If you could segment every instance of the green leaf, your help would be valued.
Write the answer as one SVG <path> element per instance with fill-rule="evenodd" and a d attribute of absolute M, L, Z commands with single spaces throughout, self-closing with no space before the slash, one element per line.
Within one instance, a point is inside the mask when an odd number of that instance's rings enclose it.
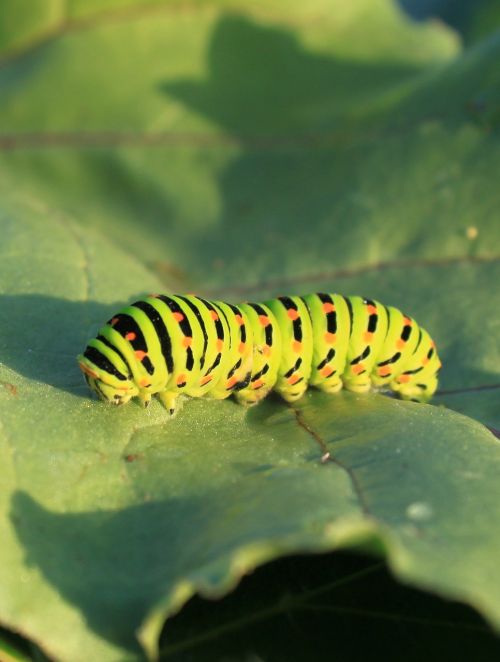
<path fill-rule="evenodd" d="M 0 54 L 17 53 L 27 46 L 32 44 L 52 33 L 63 19 L 62 4 L 57 0 L 19 0 L 19 2 L 10 2 L 2 3 L 0 7 Z"/>
<path fill-rule="evenodd" d="M 0 621 L 60 660 L 132 660 L 155 656 L 162 624 L 196 592 L 209 597 L 221 597 L 257 566 L 286 554 L 354 548 L 383 557 L 398 580 L 471 605 L 500 628 L 499 534 L 492 524 L 498 517 L 500 444 L 481 423 L 499 430 L 499 256 L 498 206 L 499 42 L 495 37 L 461 53 L 456 36 L 443 26 L 413 23 L 388 0 L 325 3 L 321 1 L 255 4 L 229 0 L 221 5 L 140 2 L 70 3 L 48 38 L 48 15 L 24 24 L 13 0 L 1 9 L 16 25 L 0 43 L 6 58 L 0 72 L 0 459 L 3 471 L 0 486 Z M 441 390 L 432 406 L 404 403 L 379 395 L 310 393 L 293 409 L 272 398 L 249 412 L 231 402 L 189 401 L 173 422 L 157 402 L 145 411 L 135 404 L 114 411 L 91 399 L 74 360 L 86 341 L 125 301 L 158 290 L 192 291 L 233 300 L 318 290 L 363 294 L 403 308 L 433 333 L 444 364 Z"/>

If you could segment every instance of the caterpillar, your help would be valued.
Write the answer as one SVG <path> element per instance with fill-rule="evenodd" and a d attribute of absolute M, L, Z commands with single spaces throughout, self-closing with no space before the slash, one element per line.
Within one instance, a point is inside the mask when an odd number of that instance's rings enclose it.
<path fill-rule="evenodd" d="M 363 393 L 373 388 L 388 388 L 404 399 L 427 401 L 437 389 L 437 374 L 441 365 L 434 343 L 426 330 L 398 309 L 358 296 L 316 293 L 303 296 L 283 296 L 261 303 L 245 303 L 238 305 L 217 301 L 210 301 L 194 295 L 151 295 L 122 309 L 99 330 L 97 337 L 89 341 L 78 362 L 89 387 L 103 400 L 120 406 L 135 397 L 146 407 L 155 394 L 171 414 L 175 414 L 179 395 L 225 399 L 232 394 L 240 404 L 252 405 L 264 398 L 273 389 L 288 403 L 300 399 L 309 385 L 332 394 L 343 388 Z"/>

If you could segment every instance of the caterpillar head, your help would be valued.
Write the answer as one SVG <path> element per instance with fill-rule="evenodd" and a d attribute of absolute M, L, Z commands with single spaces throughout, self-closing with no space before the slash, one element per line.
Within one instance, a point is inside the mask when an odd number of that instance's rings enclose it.
<path fill-rule="evenodd" d="M 78 358 L 79 366 L 89 387 L 97 396 L 101 400 L 116 405 L 126 404 L 130 399 L 138 394 L 139 390 L 132 380 L 128 379 L 119 379 L 113 375 L 101 369 L 91 362 L 87 357 L 80 355 Z"/>

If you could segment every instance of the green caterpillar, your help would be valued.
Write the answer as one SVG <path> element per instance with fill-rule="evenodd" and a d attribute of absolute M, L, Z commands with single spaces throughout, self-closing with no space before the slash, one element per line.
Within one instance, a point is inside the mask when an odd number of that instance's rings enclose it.
<path fill-rule="evenodd" d="M 317 293 L 304 296 L 284 296 L 261 303 L 231 304 L 206 300 L 193 295 L 152 295 L 123 309 L 101 328 L 97 337 L 91 340 L 78 360 L 88 385 L 102 400 L 118 405 L 137 397 L 146 407 L 155 393 L 173 416 L 179 394 L 222 399 L 232 395 L 242 404 L 255 404 L 273 389 L 289 402 L 300 399 L 309 385 L 333 394 L 343 388 L 363 393 L 374 387 L 388 387 L 402 398 L 427 401 L 437 389 L 437 373 L 441 365 L 432 338 L 415 321 L 397 309 L 357 296 Z"/>

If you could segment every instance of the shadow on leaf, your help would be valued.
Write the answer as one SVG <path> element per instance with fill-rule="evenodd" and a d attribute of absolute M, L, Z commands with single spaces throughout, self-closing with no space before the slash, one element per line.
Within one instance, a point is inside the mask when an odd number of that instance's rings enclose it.
<path fill-rule="evenodd" d="M 419 71 L 417 67 L 397 62 L 357 61 L 353 59 L 339 58 L 306 50 L 293 33 L 282 28 L 271 27 L 254 22 L 245 17 L 234 14 L 221 17 L 213 32 L 207 56 L 208 76 L 204 82 L 184 80 L 165 83 L 160 88 L 232 132 L 252 135 L 272 132 L 275 138 L 288 129 L 288 137 L 291 128 L 300 129 L 307 135 L 307 127 L 313 135 L 318 129 L 333 128 L 337 125 L 340 115 L 357 106 L 362 99 L 368 101 L 375 92 Z"/>
<path fill-rule="evenodd" d="M 138 653 L 140 648 L 134 634 L 148 611 L 172 584 L 174 569 L 167 558 L 186 558 L 186 532 L 181 524 L 189 506 L 180 502 L 149 503 L 115 512 L 107 511 L 72 514 L 60 514 L 48 511 L 25 493 L 17 492 L 12 499 L 11 519 L 18 536 L 26 551 L 26 562 L 40 570 L 47 580 L 69 602 L 81 610 L 90 627 L 102 637 Z M 165 522 L 177 522 L 178 526 L 164 527 Z"/>
<path fill-rule="evenodd" d="M 307 50 L 291 31 L 258 24 L 239 15 L 222 17 L 213 30 L 207 56 L 208 73 L 205 80 L 182 79 L 160 83 L 159 90 L 210 120 L 235 139 L 240 149 L 240 155 L 231 160 L 219 174 L 223 210 L 205 231 L 194 233 L 189 237 L 194 266 L 201 275 L 207 266 L 222 269 L 236 259 L 237 264 L 253 265 L 254 279 L 262 268 L 279 273 L 296 270 L 298 249 L 306 263 L 328 264 L 324 246 L 332 244 L 332 266 L 344 253 L 366 261 L 367 236 L 372 249 L 380 234 L 373 224 L 374 214 L 379 207 L 379 184 L 372 194 L 358 193 L 361 168 L 365 160 L 367 132 L 371 131 L 369 121 L 363 124 L 363 146 L 359 147 L 360 129 L 356 117 L 369 113 L 375 99 L 418 73 L 420 69 L 407 63 L 384 61 L 358 61 Z M 402 193 L 399 188 L 394 194 L 398 200 Z"/>
<path fill-rule="evenodd" d="M 311 546 L 308 530 L 304 530 L 302 546 L 298 540 L 297 522 L 309 520 L 317 505 L 318 491 L 312 483 L 300 493 L 294 491 L 298 473 L 279 468 L 263 479 L 260 473 L 243 475 L 240 480 L 189 497 L 161 499 L 153 503 L 146 494 L 142 503 L 117 509 L 69 513 L 59 513 L 48 510 L 26 493 L 19 491 L 12 496 L 10 516 L 18 538 L 24 548 L 26 563 L 40 571 L 46 580 L 65 600 L 79 609 L 90 627 L 102 637 L 131 650 L 138 650 L 135 633 L 151 609 L 160 602 L 173 608 L 174 594 L 179 581 L 192 583 L 214 596 L 227 591 L 240 579 L 245 567 L 287 551 Z M 312 520 L 325 523 L 331 515 L 326 506 Z M 264 544 L 259 555 L 252 560 L 250 548 Z M 281 490 L 291 496 L 288 500 L 277 500 L 276 495 Z M 255 517 L 259 512 L 267 515 Z"/>
<path fill-rule="evenodd" d="M 2 323 L 0 327 L 0 362 L 28 379 L 47 384 L 75 394 L 88 395 L 88 389 L 84 383 L 75 358 L 84 348 L 87 341 L 95 335 L 100 326 L 125 304 L 124 302 L 105 304 L 94 301 L 73 301 L 37 294 L 13 296 L 0 294 L 0 307 L 2 311 Z"/>

